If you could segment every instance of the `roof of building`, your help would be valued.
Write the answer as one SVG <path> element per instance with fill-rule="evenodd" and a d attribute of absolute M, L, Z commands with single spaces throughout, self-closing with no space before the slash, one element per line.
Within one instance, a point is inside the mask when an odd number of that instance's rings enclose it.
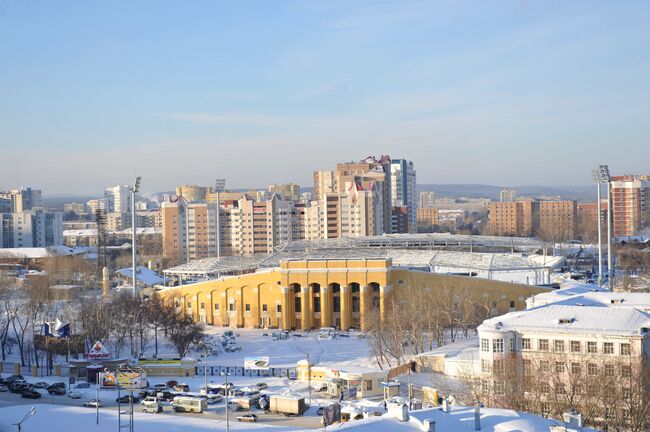
<path fill-rule="evenodd" d="M 164 279 L 155 272 L 151 270 L 146 267 L 138 266 L 136 273 L 137 280 L 145 285 L 151 286 L 164 283 Z M 117 273 L 126 278 L 132 278 L 133 273 L 131 268 L 125 268 L 117 271 Z"/>
<path fill-rule="evenodd" d="M 436 251 L 431 258 L 430 265 L 433 267 L 444 267 L 464 269 L 474 269 L 488 271 L 507 271 L 552 268 L 565 261 L 563 257 L 516 254 L 496 253 L 476 253 L 449 251 Z"/>
<path fill-rule="evenodd" d="M 82 254 L 86 252 L 86 250 L 82 248 L 72 248 L 64 246 L 52 246 L 48 247 L 35 247 L 13 248 L 0 248 L 0 258 L 36 259 L 58 256 L 64 256 Z"/>
<path fill-rule="evenodd" d="M 625 335 L 641 335 L 643 328 L 650 329 L 650 313 L 630 307 L 612 306 L 607 308 L 586 306 L 570 306 L 553 304 L 517 312 L 513 312 L 486 320 L 478 327 L 478 331 L 521 331 L 525 330 L 529 331 L 552 332 L 591 333 Z"/>

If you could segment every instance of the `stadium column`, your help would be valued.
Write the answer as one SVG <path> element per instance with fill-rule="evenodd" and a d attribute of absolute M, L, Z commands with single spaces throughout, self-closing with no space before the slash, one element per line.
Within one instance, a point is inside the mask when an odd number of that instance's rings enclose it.
<path fill-rule="evenodd" d="M 302 330 L 306 330 L 311 328 L 312 324 L 312 316 L 310 296 L 311 296 L 311 291 L 309 286 L 304 286 L 306 287 L 301 287 L 301 326 Z"/>
<path fill-rule="evenodd" d="M 360 314 L 359 315 L 360 319 L 359 323 L 362 331 L 366 331 L 368 326 L 368 319 L 367 315 L 368 311 L 368 293 L 370 290 L 368 286 L 360 286 L 359 306 L 359 310 Z"/>
<path fill-rule="evenodd" d="M 389 294 L 390 296 L 391 287 L 390 285 L 386 286 L 380 286 L 380 325 L 384 322 L 386 315 L 386 310 L 388 298 Z"/>
<path fill-rule="evenodd" d="M 240 327 L 244 327 L 244 312 L 245 308 L 244 301 L 244 292 L 243 288 L 239 288 L 238 292 L 237 307 L 237 326 Z"/>
<path fill-rule="evenodd" d="M 281 287 L 282 297 L 282 301 L 281 305 L 282 311 L 282 317 L 281 328 L 285 330 L 290 330 L 292 326 L 291 315 L 290 299 L 289 292 L 289 287 Z"/>
<path fill-rule="evenodd" d="M 220 312 L 221 326 L 226 326 L 226 325 L 228 321 L 228 309 L 227 292 L 225 289 L 220 295 Z"/>
<path fill-rule="evenodd" d="M 350 287 L 346 285 L 340 285 L 340 304 L 341 312 L 340 310 L 341 324 L 341 330 L 348 330 L 350 327 L 351 307 L 350 296 Z"/>
<path fill-rule="evenodd" d="M 214 323 L 214 318 L 213 313 L 214 309 L 213 304 L 212 293 L 210 292 L 206 294 L 206 301 L 205 303 L 206 309 L 204 313 L 206 314 L 206 322 L 209 324 L 213 325 Z"/>
<path fill-rule="evenodd" d="M 321 327 L 332 327 L 332 291 L 330 287 L 325 285 L 320 288 L 321 304 Z"/>

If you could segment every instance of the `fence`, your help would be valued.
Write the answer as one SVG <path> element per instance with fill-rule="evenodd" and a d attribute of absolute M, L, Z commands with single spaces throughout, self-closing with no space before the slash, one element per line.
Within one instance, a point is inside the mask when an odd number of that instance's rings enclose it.
<path fill-rule="evenodd" d="M 66 365 L 62 365 L 56 364 L 54 365 L 50 371 L 43 363 L 38 369 L 34 363 L 29 366 L 21 366 L 20 362 L 0 361 L 0 373 L 5 375 L 20 374 L 26 376 L 40 377 L 53 376 L 69 376 L 69 367 Z"/>
<path fill-rule="evenodd" d="M 409 372 L 409 370 L 414 371 L 414 362 L 411 362 L 389 369 L 388 376 L 388 380 L 392 380 L 396 378 L 401 375 L 405 374 Z"/>
<path fill-rule="evenodd" d="M 253 370 L 238 366 L 207 366 L 207 375 L 212 376 L 218 376 L 224 373 L 237 376 L 258 377 L 287 377 L 291 379 L 297 379 L 297 371 L 296 367 L 280 367 L 270 368 L 267 370 Z M 204 366 L 196 366 L 195 371 L 197 376 L 203 376 L 205 372 Z"/>

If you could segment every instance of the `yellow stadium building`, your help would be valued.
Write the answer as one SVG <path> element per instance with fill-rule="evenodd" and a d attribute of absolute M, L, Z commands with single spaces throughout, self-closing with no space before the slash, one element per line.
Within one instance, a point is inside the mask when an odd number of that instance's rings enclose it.
<path fill-rule="evenodd" d="M 336 327 L 343 330 L 354 328 L 366 330 L 377 320 L 384 316 L 387 300 L 392 296 L 408 295 L 413 289 L 430 291 L 447 287 L 462 289 L 462 294 L 490 300 L 492 312 L 500 314 L 525 308 L 525 298 L 549 290 L 536 286 L 469 277 L 438 274 L 393 265 L 390 257 L 344 259 L 340 258 L 311 258 L 281 259 L 278 267 L 258 269 L 254 272 L 237 275 L 225 276 L 212 280 L 162 289 L 159 293 L 164 300 L 186 310 L 194 320 L 217 326 L 255 328 L 304 329 L 327 327 Z"/>

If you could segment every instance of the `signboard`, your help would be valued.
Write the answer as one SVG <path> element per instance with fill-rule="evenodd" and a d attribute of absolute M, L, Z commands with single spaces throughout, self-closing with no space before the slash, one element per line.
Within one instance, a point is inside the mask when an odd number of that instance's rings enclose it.
<path fill-rule="evenodd" d="M 88 358 L 94 360 L 112 358 L 108 352 L 105 348 L 101 343 L 102 342 L 97 341 L 93 346 L 86 356 Z"/>
<path fill-rule="evenodd" d="M 259 356 L 257 357 L 246 357 L 244 360 L 244 368 L 251 370 L 269 370 L 270 360 L 268 356 Z"/>
<path fill-rule="evenodd" d="M 119 388 L 125 390 L 134 390 L 146 387 L 146 373 L 142 371 L 118 371 L 114 372 L 103 372 L 99 374 L 100 384 L 102 388 L 111 389 Z"/>

